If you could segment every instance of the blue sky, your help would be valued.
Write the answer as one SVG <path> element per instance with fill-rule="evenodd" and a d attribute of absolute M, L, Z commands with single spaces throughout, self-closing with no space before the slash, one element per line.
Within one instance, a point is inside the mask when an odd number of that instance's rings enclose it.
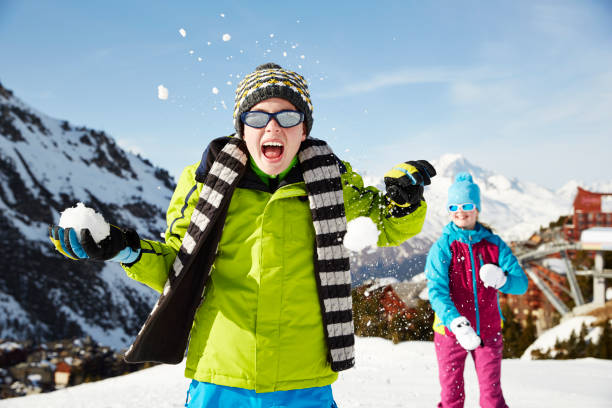
<path fill-rule="evenodd" d="M 234 90 L 240 78 L 261 63 L 272 61 L 303 74 L 309 81 L 316 116 L 312 136 L 328 140 L 337 153 L 361 171 L 377 177 L 397 162 L 415 159 L 435 159 L 445 153 L 460 153 L 474 163 L 509 176 L 556 189 L 572 178 L 587 181 L 612 179 L 612 3 L 608 1 L 349 1 L 270 2 L 144 1 L 54 1 L 0 0 L 0 82 L 31 106 L 51 116 L 104 131 L 115 137 L 122 146 L 134 149 L 177 176 L 185 165 L 196 162 L 210 139 L 231 133 Z M 168 88 L 168 100 L 158 99 L 158 85 Z M 223 42 L 224 33 L 232 37 Z"/>

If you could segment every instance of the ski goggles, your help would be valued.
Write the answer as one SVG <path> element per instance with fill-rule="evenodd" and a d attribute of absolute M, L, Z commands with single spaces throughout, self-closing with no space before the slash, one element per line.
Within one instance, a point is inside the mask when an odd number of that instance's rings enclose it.
<path fill-rule="evenodd" d="M 260 111 L 248 111 L 241 114 L 240 117 L 241 121 L 247 126 L 255 128 L 265 128 L 273 117 L 279 125 L 284 128 L 289 128 L 295 126 L 304 121 L 304 115 L 302 112 L 290 110 L 284 110 L 275 113 L 271 113 Z"/>
<path fill-rule="evenodd" d="M 475 204 L 471 203 L 464 203 L 462 204 L 452 204 L 448 206 L 448 210 L 451 212 L 455 212 L 459 210 L 460 209 L 467 212 L 472 211 L 476 208 Z"/>

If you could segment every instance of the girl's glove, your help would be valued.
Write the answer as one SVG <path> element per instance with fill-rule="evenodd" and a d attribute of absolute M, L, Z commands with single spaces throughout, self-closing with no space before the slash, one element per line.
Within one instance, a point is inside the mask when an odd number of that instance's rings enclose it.
<path fill-rule="evenodd" d="M 505 284 L 507 280 L 507 276 L 505 272 L 498 266 L 494 264 L 489 264 L 481 266 L 479 274 L 482 281 L 485 287 L 492 287 L 496 289 L 500 289 Z"/>
<path fill-rule="evenodd" d="M 49 227 L 49 238 L 59 252 L 68 257 L 75 260 L 88 259 L 102 261 L 114 261 L 128 264 L 136 261 L 140 255 L 140 239 L 136 231 L 129 229 L 121 229 L 110 224 L 110 231 L 109 235 L 98 243 L 96 243 L 88 229 L 82 229 L 78 232 L 72 228 L 63 228 L 53 225 Z"/>
<path fill-rule="evenodd" d="M 431 183 L 431 177 L 435 176 L 436 172 L 433 166 L 428 162 L 424 160 L 410 161 L 397 165 L 391 170 L 384 174 L 384 180 L 388 199 L 394 204 L 400 207 L 407 207 L 413 205 L 418 206 L 423 197 L 423 186 Z"/>
<path fill-rule="evenodd" d="M 476 349 L 481 343 L 481 339 L 472 328 L 470 323 L 467 318 L 463 316 L 459 316 L 452 321 L 450 325 L 450 330 L 455 336 L 458 342 L 465 350 L 470 351 Z"/>

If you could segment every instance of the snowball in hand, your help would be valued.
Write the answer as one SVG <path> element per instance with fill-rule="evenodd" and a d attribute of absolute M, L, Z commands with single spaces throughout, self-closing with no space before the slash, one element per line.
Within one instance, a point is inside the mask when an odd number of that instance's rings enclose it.
<path fill-rule="evenodd" d="M 61 214 L 59 226 L 63 228 L 72 228 L 77 231 L 79 231 L 86 228 L 90 230 L 92 236 L 97 244 L 110 234 L 110 225 L 105 220 L 101 214 L 97 213 L 94 209 L 86 207 L 83 203 L 79 202 L 75 207 L 65 209 Z"/>
<path fill-rule="evenodd" d="M 344 238 L 344 246 L 348 249 L 355 252 L 361 251 L 368 247 L 375 247 L 378 240 L 379 231 L 373 221 L 367 217 L 359 217 L 347 223 L 347 233 Z"/>

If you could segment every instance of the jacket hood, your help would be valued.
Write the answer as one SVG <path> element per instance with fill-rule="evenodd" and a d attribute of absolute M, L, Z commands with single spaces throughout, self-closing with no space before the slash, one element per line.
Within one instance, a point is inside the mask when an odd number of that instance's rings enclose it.
<path fill-rule="evenodd" d="M 451 242 L 456 240 L 458 241 L 467 243 L 468 242 L 475 243 L 480 241 L 488 237 L 493 236 L 492 232 L 477 222 L 475 228 L 472 230 L 468 230 L 460 228 L 455 224 L 451 221 L 445 226 L 443 230 L 443 234 L 449 235 L 451 239 Z"/>

